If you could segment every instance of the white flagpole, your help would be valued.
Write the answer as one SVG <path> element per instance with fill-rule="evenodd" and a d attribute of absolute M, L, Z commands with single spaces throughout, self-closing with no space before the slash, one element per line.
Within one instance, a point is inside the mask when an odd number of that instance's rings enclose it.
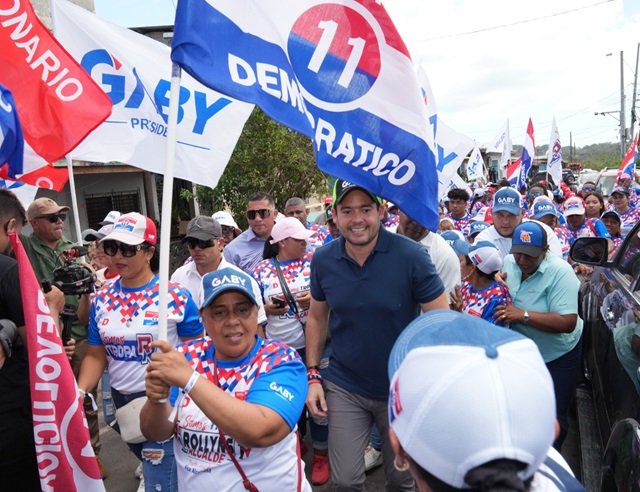
<path fill-rule="evenodd" d="M 171 214 L 173 191 L 174 167 L 176 143 L 177 139 L 177 124 L 179 104 L 179 95 L 181 76 L 181 70 L 178 64 L 172 64 L 172 70 L 170 94 L 165 165 L 163 184 L 163 197 L 161 213 L 160 240 L 159 294 L 158 319 L 158 339 L 167 340 L 168 283 L 169 279 L 169 265 Z"/>
<path fill-rule="evenodd" d="M 72 164 L 72 160 L 68 154 L 66 158 L 69 182 L 73 213 L 74 221 L 75 233 L 76 231 L 77 244 L 82 246 L 82 236 L 80 223 L 79 216 L 79 209 L 78 209 L 76 192 L 75 183 Z"/>

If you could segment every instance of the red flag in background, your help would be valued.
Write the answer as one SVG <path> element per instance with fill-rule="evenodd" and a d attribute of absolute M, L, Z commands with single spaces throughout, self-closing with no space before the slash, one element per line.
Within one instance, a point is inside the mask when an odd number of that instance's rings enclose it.
<path fill-rule="evenodd" d="M 18 262 L 20 283 L 28 345 L 28 352 L 35 444 L 42 491 L 63 492 L 105 491 L 93 450 L 90 444 L 89 433 L 77 387 L 69 362 L 65 354 L 55 321 L 52 317 L 22 244 L 15 233 L 10 232 L 9 236 Z"/>
<path fill-rule="evenodd" d="M 0 67 L 0 82 L 13 93 L 26 142 L 41 156 L 50 163 L 62 158 L 74 148 L 92 131 L 110 115 L 112 106 L 110 99 L 77 62 L 68 54 L 36 16 L 28 0 L 0 0 Z"/>
<path fill-rule="evenodd" d="M 0 170 L 0 179 L 9 180 L 17 180 L 26 184 L 56 191 L 62 191 L 69 178 L 68 172 L 67 168 L 58 168 L 48 165 L 39 168 L 34 171 L 20 175 L 19 178 L 10 178 L 8 175 L 8 165 L 4 165 Z"/>

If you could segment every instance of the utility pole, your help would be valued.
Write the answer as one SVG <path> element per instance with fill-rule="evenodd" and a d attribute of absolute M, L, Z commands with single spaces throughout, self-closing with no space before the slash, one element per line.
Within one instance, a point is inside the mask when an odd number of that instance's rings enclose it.
<path fill-rule="evenodd" d="M 572 132 L 570 132 L 570 163 L 574 162 L 573 161 L 573 149 L 572 136 Z"/>
<path fill-rule="evenodd" d="M 621 97 L 620 108 L 620 128 L 621 150 L 621 159 L 623 159 L 625 154 L 626 148 L 626 133 L 625 110 L 624 82 L 623 69 L 624 62 L 623 55 L 623 51 L 620 51 L 620 93 Z"/>
<path fill-rule="evenodd" d="M 635 124 L 636 118 L 635 107 L 637 92 L 638 65 L 640 57 L 640 43 L 638 43 L 637 49 L 636 64 L 634 78 L 633 90 L 631 106 L 631 124 L 630 139 L 634 140 L 635 134 Z"/>

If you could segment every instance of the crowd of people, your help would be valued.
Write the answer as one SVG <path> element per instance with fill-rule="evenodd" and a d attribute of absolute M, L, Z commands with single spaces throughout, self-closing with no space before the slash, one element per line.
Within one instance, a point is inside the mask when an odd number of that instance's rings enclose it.
<path fill-rule="evenodd" d="M 55 287 L 45 297 L 56 317 L 66 304 L 75 314 L 67 351 L 84 404 L 93 447 L 103 479 L 109 472 L 100 459 L 98 420 L 91 397 L 106 370 L 117 415 L 116 429 L 139 460 L 140 490 L 307 490 L 330 481 L 336 491 L 364 490 L 365 472 L 383 465 L 386 490 L 563 490 L 562 483 L 581 490 L 559 453 L 568 429 L 568 411 L 581 357 L 582 322 L 578 310 L 579 274 L 590 274 L 590 268 L 569 259 L 569 248 L 578 237 L 604 237 L 612 256 L 640 217 L 633 178 L 623 173 L 606 199 L 588 182 L 575 194 L 566 185 L 553 189 L 548 182 L 535 183 L 523 194 L 504 181 L 450 190 L 440 204 L 439 230 L 431 231 L 391 203 L 354 184 L 337 179 L 319 223 L 311 222 L 305 200 L 292 196 L 279 211 L 270 193 L 258 192 L 248 197 L 245 214 L 249 227 L 243 232 L 228 211 L 192 218 L 182 239 L 190 256 L 170 277 L 167 313 L 168 339 L 158 340 L 158 237 L 155 222 L 140 213 L 111 211 L 97 227 L 82 233 L 88 247 L 87 263 L 97 276 L 95 294 L 64 295 Z M 12 476 L 19 470 L 20 490 L 40 490 L 34 450 L 24 333 L 18 278 L 7 235 L 29 224 L 33 233 L 20 236 L 39 281 L 49 278 L 75 244 L 63 236 L 68 207 L 40 197 L 25 210 L 11 192 L 0 189 L 0 318 L 13 320 L 15 332 L 3 324 L 0 333 L 0 407 L 8 439 L 0 439 L 0 466 Z M 303 457 L 311 451 L 311 473 L 305 473 Z M 535 440 L 524 439 L 523 430 L 537 435 Z"/>

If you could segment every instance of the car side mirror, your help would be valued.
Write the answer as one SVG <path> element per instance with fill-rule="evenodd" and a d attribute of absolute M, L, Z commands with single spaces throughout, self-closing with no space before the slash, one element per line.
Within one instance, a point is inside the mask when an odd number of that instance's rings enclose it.
<path fill-rule="evenodd" d="M 578 238 L 571 247 L 569 255 L 573 261 L 585 264 L 597 266 L 603 265 L 607 261 L 608 255 L 608 246 L 606 238 L 596 237 L 591 237 L 589 238 Z"/>

